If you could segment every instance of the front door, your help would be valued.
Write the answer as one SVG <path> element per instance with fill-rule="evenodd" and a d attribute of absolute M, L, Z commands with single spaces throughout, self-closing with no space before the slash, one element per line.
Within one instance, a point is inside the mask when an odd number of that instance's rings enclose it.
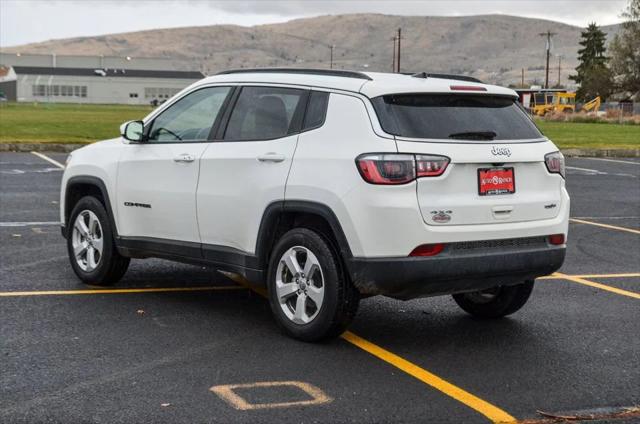
<path fill-rule="evenodd" d="M 126 145 L 119 163 L 117 183 L 117 199 L 118 229 L 120 236 L 146 239 L 151 237 L 155 242 L 172 241 L 200 243 L 196 212 L 196 193 L 199 171 L 200 159 L 207 146 L 225 100 L 231 91 L 231 87 L 207 87 L 191 92 L 172 104 L 145 125 L 145 141 Z"/>

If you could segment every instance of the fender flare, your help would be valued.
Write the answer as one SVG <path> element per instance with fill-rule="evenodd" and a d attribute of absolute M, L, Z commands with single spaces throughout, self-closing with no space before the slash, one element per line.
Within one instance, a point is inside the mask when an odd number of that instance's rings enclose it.
<path fill-rule="evenodd" d="M 256 243 L 255 254 L 260 264 L 264 264 L 271 248 L 274 242 L 275 231 L 278 226 L 280 218 L 287 213 L 301 213 L 319 216 L 327 222 L 331 229 L 341 255 L 345 262 L 353 257 L 349 244 L 339 221 L 332 209 L 328 206 L 318 202 L 302 200 L 282 200 L 273 202 L 266 207 L 262 217 L 258 232 Z"/>
<path fill-rule="evenodd" d="M 70 189 L 76 185 L 92 185 L 99 189 L 105 202 L 105 206 L 114 234 L 113 233 L 114 238 L 118 239 L 118 232 L 114 216 L 108 191 L 103 180 L 94 176 L 81 176 L 73 176 L 67 181 L 65 189 L 65 226 L 63 226 L 63 234 L 66 238 L 66 227 L 68 227 L 68 221 L 72 209 L 69 204 Z"/>

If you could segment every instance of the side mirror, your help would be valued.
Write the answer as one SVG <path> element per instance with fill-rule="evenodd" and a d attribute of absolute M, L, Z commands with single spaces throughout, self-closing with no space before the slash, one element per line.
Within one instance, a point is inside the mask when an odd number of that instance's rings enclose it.
<path fill-rule="evenodd" d="M 134 142 L 139 142 L 143 141 L 144 133 L 144 123 L 141 121 L 130 121 L 123 124 L 120 128 L 121 135 L 127 140 Z"/>

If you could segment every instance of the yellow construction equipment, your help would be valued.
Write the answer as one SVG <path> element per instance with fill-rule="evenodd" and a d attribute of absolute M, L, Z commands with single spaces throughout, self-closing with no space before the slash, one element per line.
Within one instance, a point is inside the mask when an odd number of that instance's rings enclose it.
<path fill-rule="evenodd" d="M 575 112 L 575 101 L 576 93 L 562 92 L 557 92 L 553 93 L 538 93 L 534 94 L 533 99 L 532 113 L 539 116 L 543 116 L 549 112 Z"/>
<path fill-rule="evenodd" d="M 600 95 L 592 100 L 586 103 L 582 106 L 582 110 L 588 112 L 597 112 L 599 109 L 601 104 L 601 100 Z"/>

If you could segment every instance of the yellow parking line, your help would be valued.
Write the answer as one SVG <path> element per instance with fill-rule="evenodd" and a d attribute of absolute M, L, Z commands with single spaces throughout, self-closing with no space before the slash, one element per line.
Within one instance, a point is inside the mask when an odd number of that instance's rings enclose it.
<path fill-rule="evenodd" d="M 518 421 L 515 418 L 499 408 L 477 397 L 413 363 L 349 331 L 347 331 L 341 335 L 342 339 L 406 373 L 452 398 L 485 416 L 494 423 L 514 423 Z M 267 298 L 267 292 L 262 288 L 251 287 L 242 277 L 229 273 L 223 273 L 228 277 L 242 286 L 250 289 L 262 296 Z"/>
<path fill-rule="evenodd" d="M 351 332 L 347 331 L 341 337 L 350 343 L 371 354 L 441 392 L 485 416 L 494 423 L 514 423 L 518 421 L 506 412 L 499 408 L 450 383 L 434 374 L 408 361 L 397 355 L 374 344 L 358 336 Z"/>
<path fill-rule="evenodd" d="M 18 291 L 0 292 L 0 297 L 42 296 L 71 295 L 85 295 L 108 294 L 150 293 L 171 292 L 188 292 L 211 291 L 242 290 L 244 287 L 234 286 L 204 286 L 202 287 L 174 287 L 142 288 L 101 289 L 85 290 L 60 290 L 38 291 Z"/>
<path fill-rule="evenodd" d="M 614 287 L 591 281 L 583 278 L 572 276 L 559 273 L 552 274 L 562 279 L 563 279 L 577 283 L 596 288 L 615 293 L 621 295 L 637 299 L 640 299 L 640 293 L 633 292 L 621 289 Z"/>
<path fill-rule="evenodd" d="M 577 278 L 625 278 L 640 277 L 640 273 L 621 273 L 619 274 L 591 274 L 573 275 L 569 275 L 570 277 Z M 565 278 L 557 276 L 557 274 L 547 275 L 549 276 L 538 277 L 537 280 L 560 279 Z"/>
<path fill-rule="evenodd" d="M 640 230 L 636 230 L 634 229 L 606 224 L 598 223 L 590 221 L 582 220 L 580 219 L 570 218 L 570 221 L 576 223 L 585 224 L 602 227 L 604 228 L 622 231 L 629 232 L 635 234 L 640 234 Z"/>

